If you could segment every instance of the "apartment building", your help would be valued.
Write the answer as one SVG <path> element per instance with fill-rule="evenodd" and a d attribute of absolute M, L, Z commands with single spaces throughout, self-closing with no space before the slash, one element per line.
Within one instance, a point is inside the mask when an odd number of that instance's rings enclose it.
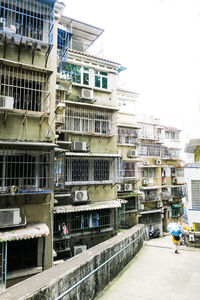
<path fill-rule="evenodd" d="M 185 166 L 185 174 L 187 185 L 187 192 L 185 204 L 187 213 L 188 222 L 191 227 L 192 228 L 196 231 L 200 231 L 200 196 L 199 192 L 200 184 L 200 163 L 199 165 L 200 159 L 200 140 L 198 139 L 192 139 L 186 144 L 185 148 L 185 152 L 193 154 L 195 162 L 191 163 L 187 163 Z"/>
<path fill-rule="evenodd" d="M 117 146 L 118 152 L 121 156 L 118 162 L 118 198 L 121 199 L 121 207 L 119 211 L 119 222 L 121 228 L 128 228 L 138 224 L 138 219 L 139 199 L 142 194 L 138 189 L 137 185 L 141 177 L 141 160 L 138 155 L 138 137 L 139 127 L 136 120 L 136 114 L 137 112 L 136 107 L 138 94 L 133 92 L 118 88 L 117 91 L 118 103 L 117 124 Z"/>
<path fill-rule="evenodd" d="M 99 37 L 103 33 L 102 29 L 78 21 L 67 17 L 61 17 L 59 27 L 65 26 L 69 28 L 72 35 L 69 46 L 67 63 L 64 63 L 57 77 L 57 104 L 61 103 L 65 105 L 65 112 L 57 118 L 56 123 L 58 137 L 57 142 L 58 146 L 55 157 L 55 195 L 54 218 L 54 243 L 55 259 L 60 260 L 68 258 L 116 234 L 118 227 L 118 209 L 122 205 L 117 199 L 117 165 L 118 161 L 116 129 L 117 117 L 117 94 L 118 72 L 121 65 L 115 62 L 94 55 L 89 52 L 91 46 Z"/>
<path fill-rule="evenodd" d="M 55 94 L 57 63 L 55 59 L 57 55 L 57 24 L 63 8 L 63 4 L 56 4 L 54 0 L 48 0 L 16 1 L 6 0 L 0 2 L 0 129 L 0 195 L 1 199 L 0 206 L 0 291 L 19 281 L 42 271 L 52 266 L 53 206 L 54 172 L 53 168 L 54 158 L 55 136 L 54 126 L 55 122 Z"/>
<path fill-rule="evenodd" d="M 142 160 L 142 177 L 140 190 L 144 192 L 144 196 L 141 200 L 141 210 L 139 220 L 139 222 L 147 224 L 147 228 L 150 229 L 156 227 L 160 229 L 161 234 L 165 231 L 167 231 L 167 224 L 171 221 L 181 221 L 182 211 L 183 210 L 182 199 L 185 195 L 185 188 L 184 169 L 182 166 L 182 161 L 180 157 L 180 130 L 171 127 L 161 126 L 159 120 L 152 118 L 141 120 L 137 122 L 141 128 L 139 133 L 140 143 L 138 153 Z"/>

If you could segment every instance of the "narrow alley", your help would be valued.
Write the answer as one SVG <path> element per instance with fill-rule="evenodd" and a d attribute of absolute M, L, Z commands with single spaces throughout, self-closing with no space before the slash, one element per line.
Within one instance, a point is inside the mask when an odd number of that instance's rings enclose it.
<path fill-rule="evenodd" d="M 137 255 L 118 276 L 95 300 L 143 300 L 180 300 L 195 300 L 200 298 L 200 249 L 190 248 L 185 246 L 181 246 L 179 254 L 175 254 L 171 240 L 171 236 L 161 238 L 148 241 Z"/>

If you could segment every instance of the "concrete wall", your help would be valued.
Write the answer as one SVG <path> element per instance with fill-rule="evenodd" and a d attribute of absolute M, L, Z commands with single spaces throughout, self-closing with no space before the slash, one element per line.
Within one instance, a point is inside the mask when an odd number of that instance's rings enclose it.
<path fill-rule="evenodd" d="M 140 224 L 139 224 L 129 230 L 86 251 L 61 264 L 22 282 L 8 289 L 0 295 L 0 299 L 7 300 L 28 299 L 37 300 L 42 299 L 55 300 L 60 295 L 110 258 L 116 253 L 129 244 L 138 237 L 138 239 L 106 265 L 83 282 L 66 296 L 63 299 L 85 300 L 94 299 L 97 294 L 113 279 L 138 252 L 142 246 L 145 238 L 145 226 Z"/>

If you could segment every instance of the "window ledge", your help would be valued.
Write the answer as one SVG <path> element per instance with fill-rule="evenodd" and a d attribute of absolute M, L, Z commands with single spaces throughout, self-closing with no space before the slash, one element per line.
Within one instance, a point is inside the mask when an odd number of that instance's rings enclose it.
<path fill-rule="evenodd" d="M 93 87 L 94 90 L 107 93 L 112 93 L 112 90 L 108 89 L 99 88 L 97 87 Z"/>
<path fill-rule="evenodd" d="M 78 186 L 82 185 L 80 186 L 95 185 L 102 185 L 109 184 L 113 184 L 115 183 L 111 180 L 107 181 L 79 181 L 69 182 L 65 182 L 65 186 Z"/>
<path fill-rule="evenodd" d="M 38 273 L 42 272 L 42 267 L 33 267 L 25 269 L 9 272 L 7 275 L 7 278 L 8 280 L 11 279 L 27 276 L 34 275 Z"/>
<path fill-rule="evenodd" d="M 0 113 L 6 113 L 4 112 L 17 115 L 21 115 L 26 114 L 28 116 L 33 117 L 37 117 L 39 118 L 42 117 L 45 113 L 48 117 L 48 113 L 42 112 L 29 111 L 20 109 L 14 109 L 16 108 L 11 109 L 0 107 Z"/>

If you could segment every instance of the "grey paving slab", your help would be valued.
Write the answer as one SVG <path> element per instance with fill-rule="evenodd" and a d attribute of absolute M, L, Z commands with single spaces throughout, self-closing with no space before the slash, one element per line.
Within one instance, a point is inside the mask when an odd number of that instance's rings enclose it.
<path fill-rule="evenodd" d="M 200 249 L 181 247 L 179 254 L 175 254 L 170 235 L 159 239 L 155 239 L 145 243 L 144 247 L 119 275 L 95 300 L 166 300 L 195 300 L 200 299 Z"/>

